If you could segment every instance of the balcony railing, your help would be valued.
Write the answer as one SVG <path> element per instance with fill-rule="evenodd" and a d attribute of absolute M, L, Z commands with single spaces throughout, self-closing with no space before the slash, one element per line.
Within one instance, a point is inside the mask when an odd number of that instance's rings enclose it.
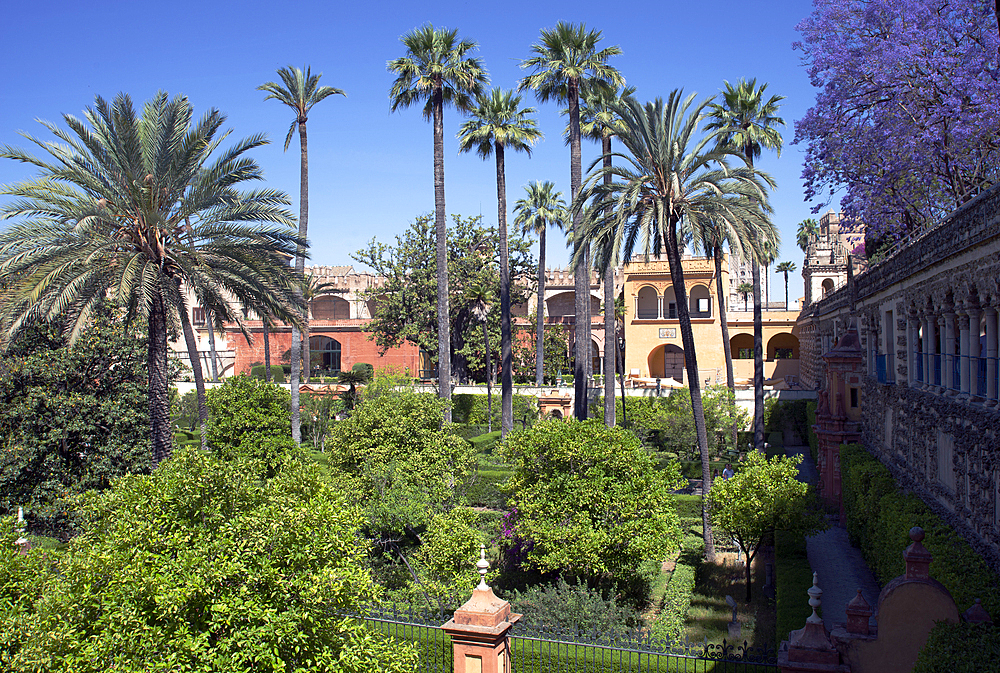
<path fill-rule="evenodd" d="M 943 386 L 941 376 L 942 368 L 948 366 L 946 362 L 951 361 L 952 380 L 949 389 L 960 392 L 967 389 L 969 394 L 987 400 L 1000 400 L 1000 357 L 978 357 L 943 354 L 930 354 L 934 373 L 930 377 L 926 376 L 931 372 L 924 372 L 924 359 L 927 354 L 916 350 L 914 354 L 916 364 L 915 381 L 936 386 Z M 876 374 L 881 382 L 885 382 L 882 377 L 889 372 L 883 372 L 884 364 L 880 364 L 879 359 L 883 357 L 876 355 Z M 963 360 L 968 360 L 968 373 L 969 381 L 964 387 L 962 381 Z"/>

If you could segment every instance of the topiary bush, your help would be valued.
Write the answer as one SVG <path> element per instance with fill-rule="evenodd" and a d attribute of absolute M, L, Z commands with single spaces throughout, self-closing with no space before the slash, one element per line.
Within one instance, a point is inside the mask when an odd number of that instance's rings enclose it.
<path fill-rule="evenodd" d="M 365 380 L 371 380 L 374 376 L 374 367 L 372 364 L 361 362 L 357 362 L 352 367 L 352 371 L 358 372 L 362 372 L 365 377 Z"/>
<path fill-rule="evenodd" d="M 452 419 L 454 423 L 478 425 L 486 425 L 488 418 L 488 396 L 484 394 L 472 394 L 464 393 L 452 395 Z M 521 428 L 523 420 L 527 419 L 527 426 L 532 425 L 538 418 L 537 398 L 533 396 L 521 395 L 512 395 L 512 415 L 515 427 Z M 498 428 L 501 416 L 501 396 L 498 392 L 493 394 L 492 407 L 493 425 Z"/>
<path fill-rule="evenodd" d="M 842 493 L 850 541 L 858 546 L 881 586 L 905 572 L 905 564 L 901 553 L 910 544 L 909 529 L 919 525 L 927 534 L 922 544 L 934 555 L 929 574 L 951 592 L 960 612 L 970 607 L 976 598 L 981 598 L 984 608 L 993 615 L 1000 615 L 1000 579 L 962 537 L 915 495 L 901 493 L 890 472 L 862 446 L 857 444 L 840 446 Z"/>
<path fill-rule="evenodd" d="M 606 635 L 624 635 L 640 625 L 639 614 L 633 609 L 617 601 L 614 595 L 606 594 L 600 590 L 590 588 L 583 582 L 570 583 L 560 577 L 553 583 L 533 586 L 523 590 L 515 590 L 510 600 L 515 610 L 522 613 L 526 622 L 540 626 L 559 629 L 574 635 L 584 635 L 596 632 Z"/>
<path fill-rule="evenodd" d="M 272 383 L 285 383 L 286 381 L 282 367 L 277 365 L 271 365 L 271 375 Z M 250 377 L 262 380 L 266 380 L 266 369 L 264 365 L 259 365 L 251 368 Z"/>

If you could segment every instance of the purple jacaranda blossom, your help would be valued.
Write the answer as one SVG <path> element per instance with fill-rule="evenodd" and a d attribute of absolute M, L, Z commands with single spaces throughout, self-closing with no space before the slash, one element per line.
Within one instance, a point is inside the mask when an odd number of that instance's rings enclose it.
<path fill-rule="evenodd" d="M 842 190 L 841 206 L 849 218 L 864 223 L 873 235 L 894 238 L 934 222 L 1000 180 L 1000 44 L 994 3 L 981 0 L 814 0 L 814 12 L 797 26 L 803 40 L 794 46 L 802 51 L 812 84 L 819 89 L 814 106 L 796 124 L 795 142 L 806 146 L 805 169 L 806 199 L 830 199 Z"/>

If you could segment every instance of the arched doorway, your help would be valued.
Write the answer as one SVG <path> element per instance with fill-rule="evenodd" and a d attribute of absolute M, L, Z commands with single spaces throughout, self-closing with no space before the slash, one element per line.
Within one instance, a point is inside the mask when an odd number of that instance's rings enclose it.
<path fill-rule="evenodd" d="M 753 359 L 754 339 L 752 334 L 744 333 L 739 333 L 730 338 L 730 344 L 732 359 Z"/>
<path fill-rule="evenodd" d="M 767 343 L 766 360 L 786 359 L 798 359 L 799 355 L 799 341 L 793 334 L 787 333 L 780 333 L 773 336 Z"/>
<path fill-rule="evenodd" d="M 684 373 L 685 361 L 683 349 L 670 343 L 653 349 L 647 359 L 649 375 L 652 378 L 674 379 L 680 383 L 684 383 Z"/>
<path fill-rule="evenodd" d="M 312 336 L 309 341 L 310 353 L 310 362 L 313 370 L 312 375 L 316 376 L 333 375 L 339 373 L 341 369 L 341 343 L 334 339 L 326 336 Z"/>

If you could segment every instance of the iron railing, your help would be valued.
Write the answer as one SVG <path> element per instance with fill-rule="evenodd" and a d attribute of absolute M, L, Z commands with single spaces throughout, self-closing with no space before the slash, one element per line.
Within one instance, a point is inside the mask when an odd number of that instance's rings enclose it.
<path fill-rule="evenodd" d="M 590 633 L 519 623 L 511 631 L 511 649 L 513 673 L 647 673 L 655 672 L 706 673 L 769 673 L 777 668 L 776 653 L 773 648 L 758 648 L 744 643 L 740 645 L 682 641 L 672 642 L 649 638 L 637 633 L 618 635 Z"/>
<path fill-rule="evenodd" d="M 972 395 L 989 400 L 995 400 L 1000 399 L 1000 358 L 994 357 L 978 357 L 959 355 L 930 354 L 933 367 L 933 379 L 929 380 L 925 375 L 924 366 L 924 359 L 927 354 L 920 351 L 914 352 L 916 363 L 916 375 L 915 380 L 919 382 L 941 386 L 942 359 L 950 359 L 952 363 L 952 373 L 953 377 L 950 389 L 962 391 L 961 372 L 963 359 L 968 360 L 969 372 L 968 392 Z M 990 383 L 994 384 L 992 393 L 990 393 Z"/>
<path fill-rule="evenodd" d="M 432 673 L 450 673 L 454 671 L 454 657 L 451 638 L 439 627 L 453 617 L 453 612 L 426 610 L 415 610 L 406 607 L 378 605 L 364 606 L 360 613 L 353 613 L 344 615 L 363 621 L 374 631 L 402 642 L 412 643 L 416 647 L 418 654 L 418 661 L 415 670 Z"/>
<path fill-rule="evenodd" d="M 747 643 L 739 644 L 680 641 L 673 642 L 650 638 L 637 631 L 614 634 L 555 628 L 518 621 L 510 632 L 510 649 L 513 673 L 640 673 L 665 672 L 678 673 L 770 673 L 777 668 L 776 650 L 769 647 L 754 647 Z M 398 641 L 414 644 L 419 654 L 418 671 L 450 673 L 455 669 L 451 638 L 439 627 L 454 616 L 450 611 L 421 611 L 393 606 L 372 605 L 364 607 L 359 613 L 343 614 L 362 621 L 375 631 Z"/>
<path fill-rule="evenodd" d="M 951 370 L 952 374 L 951 383 L 949 387 L 952 390 L 957 391 L 961 391 L 962 387 L 961 374 L 961 356 L 952 354 L 949 357 L 951 361 Z"/>
<path fill-rule="evenodd" d="M 924 376 L 924 355 L 921 351 L 916 351 L 915 355 L 916 367 L 916 380 L 919 382 L 926 383 Z"/>
<path fill-rule="evenodd" d="M 942 365 L 941 361 L 942 357 L 941 354 L 932 354 L 933 366 L 934 370 L 933 385 L 940 386 L 942 378 L 941 380 Z"/>

